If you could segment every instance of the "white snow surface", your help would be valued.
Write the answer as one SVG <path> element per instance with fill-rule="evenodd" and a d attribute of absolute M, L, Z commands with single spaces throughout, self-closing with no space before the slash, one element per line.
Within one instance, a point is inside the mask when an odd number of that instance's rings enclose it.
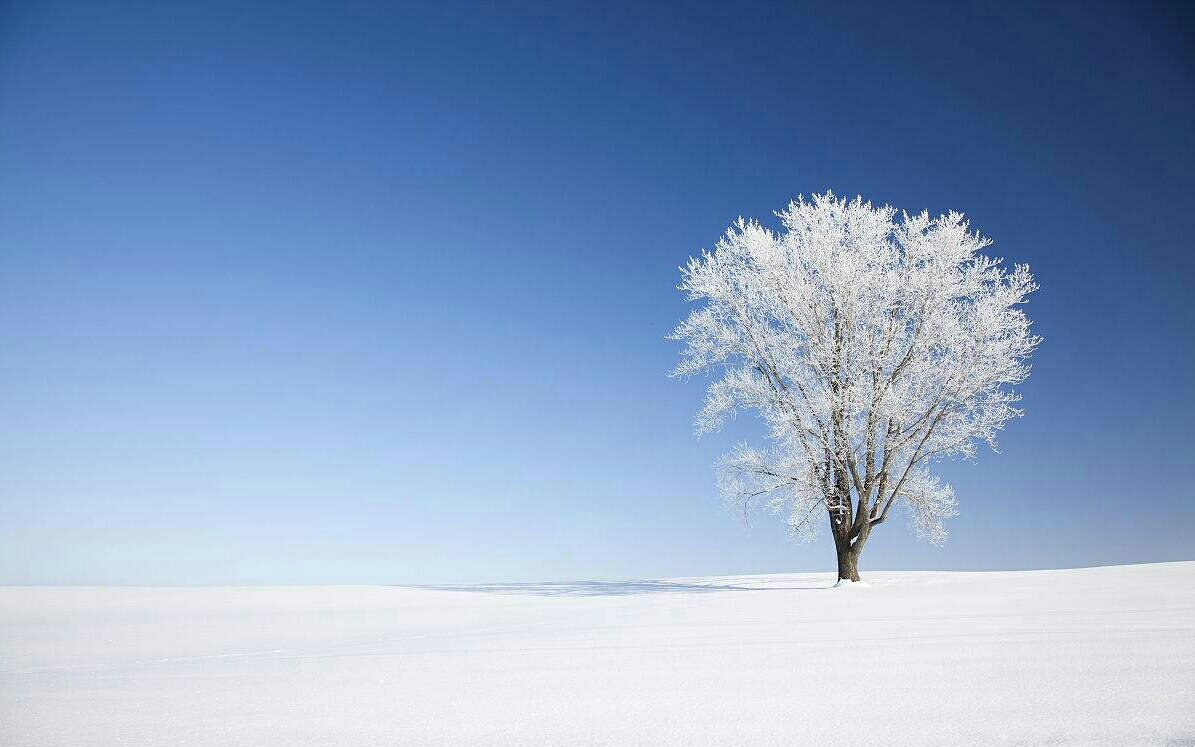
<path fill-rule="evenodd" d="M 255 745 L 774 745 L 1195 744 L 1195 562 L 1019 572 L 870 572 L 864 588 L 834 588 L 827 573 L 646 581 L 456 587 L 0 588 L 0 745 Z"/>

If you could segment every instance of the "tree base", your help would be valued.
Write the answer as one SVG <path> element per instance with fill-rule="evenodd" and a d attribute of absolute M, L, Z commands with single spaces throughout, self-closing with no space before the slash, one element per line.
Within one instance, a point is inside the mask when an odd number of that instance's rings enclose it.
<path fill-rule="evenodd" d="M 857 566 L 858 557 L 851 546 L 846 542 L 836 544 L 838 567 L 838 581 L 841 585 L 843 581 L 856 583 L 860 581 Z"/>

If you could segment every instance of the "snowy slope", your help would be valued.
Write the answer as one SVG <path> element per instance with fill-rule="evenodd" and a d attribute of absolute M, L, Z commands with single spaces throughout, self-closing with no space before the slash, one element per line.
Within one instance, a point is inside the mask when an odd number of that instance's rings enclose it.
<path fill-rule="evenodd" d="M 445 588 L 354 587 L 200 588 L 0 588 L 0 745 L 546 745 L 1195 744 L 1195 562 L 1075 570 L 997 573 L 867 573 L 865 588 L 830 588 L 827 574 L 711 578 L 647 582 Z"/>

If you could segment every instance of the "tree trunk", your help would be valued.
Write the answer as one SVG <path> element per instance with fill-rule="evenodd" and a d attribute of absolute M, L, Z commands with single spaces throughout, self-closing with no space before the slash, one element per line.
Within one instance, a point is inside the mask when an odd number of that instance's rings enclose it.
<path fill-rule="evenodd" d="M 838 578 L 840 582 L 845 581 L 858 582 L 860 579 L 857 568 L 858 554 L 855 549 L 851 547 L 849 540 L 835 536 L 838 568 Z"/>

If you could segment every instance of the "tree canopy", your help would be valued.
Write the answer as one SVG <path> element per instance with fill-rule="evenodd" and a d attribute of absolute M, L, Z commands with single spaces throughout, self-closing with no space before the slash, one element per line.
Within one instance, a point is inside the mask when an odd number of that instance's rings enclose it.
<path fill-rule="evenodd" d="M 697 306 L 670 336 L 685 346 L 672 376 L 713 375 L 705 400 L 694 421 L 699 435 L 717 430 L 737 411 L 756 411 L 766 425 L 767 449 L 740 444 L 718 462 L 718 484 L 726 499 L 743 511 L 759 505 L 785 516 L 793 533 L 811 538 L 824 508 L 839 548 L 856 559 L 872 528 L 886 520 L 895 502 L 906 504 L 918 535 L 938 544 L 946 537 L 945 521 L 955 513 L 954 491 L 931 472 L 930 464 L 946 456 L 974 457 L 979 441 L 996 448 L 996 436 L 1007 421 L 1022 414 L 1015 389 L 1029 374 L 1028 358 L 1039 343 L 1021 306 L 1037 287 L 1026 264 L 1010 269 L 982 252 L 992 241 L 971 230 L 962 213 L 912 215 L 827 193 L 797 200 L 779 213 L 781 232 L 740 217 L 715 246 L 683 267 L 680 287 Z"/>

